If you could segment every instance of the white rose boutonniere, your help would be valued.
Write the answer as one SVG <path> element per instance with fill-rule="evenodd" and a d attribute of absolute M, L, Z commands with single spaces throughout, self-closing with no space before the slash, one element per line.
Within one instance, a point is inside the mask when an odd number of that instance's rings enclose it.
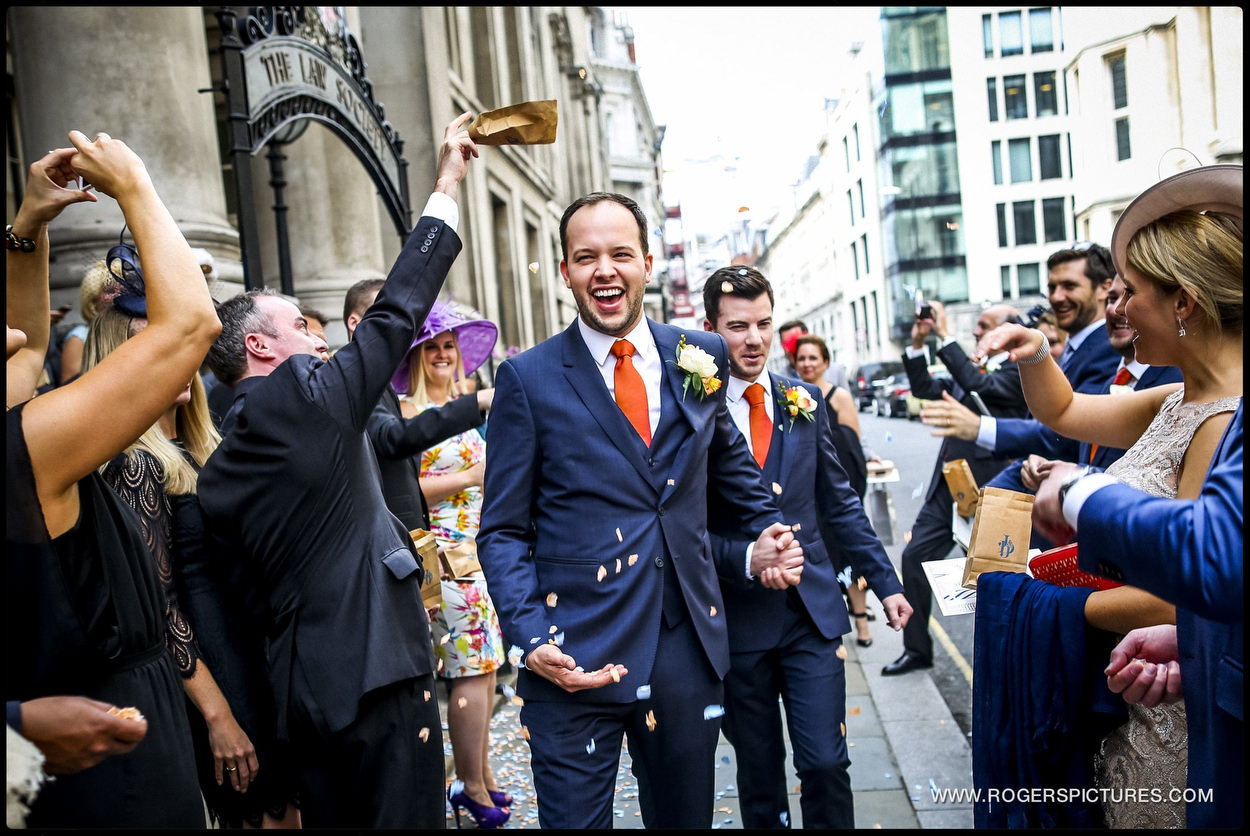
<path fill-rule="evenodd" d="M 814 412 L 818 403 L 812 398 L 807 390 L 801 386 L 794 386 L 787 388 L 779 380 L 777 386 L 782 396 L 782 403 L 784 411 L 789 416 L 790 421 L 787 431 L 793 428 L 794 422 L 797 417 L 801 417 L 808 421 L 814 421 Z"/>
<path fill-rule="evenodd" d="M 723 382 L 717 377 L 717 368 L 712 356 L 700 348 L 686 343 L 685 335 L 682 333 L 677 346 L 676 361 L 671 361 L 684 374 L 683 391 L 683 401 L 687 391 L 693 387 L 701 399 L 717 391 Z"/>

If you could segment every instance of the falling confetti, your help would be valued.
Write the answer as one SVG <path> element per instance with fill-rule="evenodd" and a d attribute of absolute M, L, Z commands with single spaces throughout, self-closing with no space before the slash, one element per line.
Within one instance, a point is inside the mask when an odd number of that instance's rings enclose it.
<path fill-rule="evenodd" d="M 510 685 L 506 683 L 502 683 L 500 687 L 503 694 L 509 701 L 516 695 L 515 689 Z"/>
<path fill-rule="evenodd" d="M 732 283 L 728 281 L 723 281 L 721 288 L 722 293 L 733 293 L 733 287 Z"/>
<path fill-rule="evenodd" d="M 886 431 L 884 438 L 885 442 L 888 443 L 892 442 L 893 440 L 892 434 Z"/>
<path fill-rule="evenodd" d="M 552 592 L 547 595 L 546 599 L 546 603 L 549 608 L 553 608 L 557 606 L 558 596 L 556 592 Z"/>
<path fill-rule="evenodd" d="M 924 483 L 920 482 L 912 492 L 911 497 L 914 499 L 919 498 L 923 494 L 924 488 Z"/>
<path fill-rule="evenodd" d="M 541 639 L 538 637 L 532 637 L 530 641 L 531 645 L 537 644 Z"/>
<path fill-rule="evenodd" d="M 667 485 L 671 486 L 675 486 L 675 480 L 673 479 L 668 479 L 667 481 Z"/>
<path fill-rule="evenodd" d="M 601 565 L 598 570 L 597 576 L 597 580 L 600 582 L 606 577 L 607 573 L 607 568 Z"/>
<path fill-rule="evenodd" d="M 565 633 L 562 631 L 557 633 L 551 641 L 554 644 L 559 647 L 563 645 L 565 637 Z"/>
<path fill-rule="evenodd" d="M 622 563 L 620 558 L 616 558 L 615 563 L 615 571 L 618 575 L 622 568 Z"/>
<path fill-rule="evenodd" d="M 781 485 L 776 482 L 772 482 L 772 490 L 774 494 L 779 495 L 781 494 L 783 490 Z"/>
<path fill-rule="evenodd" d="M 651 686 L 648 684 L 640 686 L 636 689 L 636 698 L 640 700 L 649 699 L 651 695 Z"/>
<path fill-rule="evenodd" d="M 653 731 L 656 727 L 656 722 L 653 711 L 649 710 L 647 713 L 645 718 L 647 727 L 649 731 Z"/>
<path fill-rule="evenodd" d="M 623 536 L 618 526 L 615 530 L 616 535 L 619 542 L 623 542 Z"/>
<path fill-rule="evenodd" d="M 586 748 L 587 754 L 592 754 L 595 752 L 596 748 L 595 740 L 592 738 Z"/>
<path fill-rule="evenodd" d="M 836 657 L 843 660 L 847 659 L 848 653 L 844 645 L 840 644 L 835 652 Z"/>
<path fill-rule="evenodd" d="M 845 737 L 847 732 L 846 725 L 843 721 L 840 725 L 841 732 L 843 737 Z"/>
<path fill-rule="evenodd" d="M 616 683 L 620 683 L 620 676 L 615 667 L 614 666 L 609 669 L 612 680 Z"/>
<path fill-rule="evenodd" d="M 791 530 L 796 532 L 801 530 L 801 524 L 799 523 L 795 523 L 791 525 Z"/>
<path fill-rule="evenodd" d="M 424 690 L 423 693 L 424 701 L 427 702 L 431 700 L 431 694 L 429 690 Z"/>
<path fill-rule="evenodd" d="M 451 633 L 445 633 L 440 639 L 440 644 L 446 644 L 451 638 Z"/>
<path fill-rule="evenodd" d="M 866 590 L 868 585 L 865 577 L 861 576 L 856 582 L 857 585 L 860 590 Z"/>
<path fill-rule="evenodd" d="M 638 559 L 638 554 L 631 554 L 627 560 L 627 564 L 631 567 L 635 565 Z"/>
<path fill-rule="evenodd" d="M 457 704 L 459 708 L 463 709 L 467 706 L 468 702 L 467 698 L 462 696 L 458 698 Z"/>
<path fill-rule="evenodd" d="M 705 707 L 703 715 L 705 720 L 708 720 L 723 716 L 725 712 L 724 706 L 712 704 Z"/>
<path fill-rule="evenodd" d="M 427 727 L 423 727 L 419 733 L 419 737 L 422 742 L 427 742 L 430 734 L 430 729 Z"/>
<path fill-rule="evenodd" d="M 555 635 L 554 634 L 558 631 L 558 627 L 555 625 L 551 625 L 549 628 L 549 634 Z"/>

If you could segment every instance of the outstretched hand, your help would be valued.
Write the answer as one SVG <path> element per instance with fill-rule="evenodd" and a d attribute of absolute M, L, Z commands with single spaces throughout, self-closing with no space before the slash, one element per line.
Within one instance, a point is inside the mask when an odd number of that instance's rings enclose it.
<path fill-rule="evenodd" d="M 120 202 L 127 191 L 137 188 L 151 187 L 151 181 L 144 162 L 124 141 L 111 138 L 107 133 L 98 133 L 93 141 L 80 131 L 74 130 L 69 132 L 69 138 L 76 150 L 69 159 L 74 172 L 83 178 L 85 183 Z"/>
<path fill-rule="evenodd" d="M 79 175 L 71 161 L 77 152 L 72 148 L 61 148 L 50 151 L 43 157 L 31 164 L 24 196 L 13 226 L 15 231 L 28 236 L 38 233 L 38 228 L 52 222 L 67 206 L 81 202 L 94 202 L 99 199 L 86 187 L 78 188 Z"/>
<path fill-rule="evenodd" d="M 447 126 L 440 150 L 437 175 L 434 190 L 445 193 L 454 200 L 457 196 L 459 183 L 468 172 L 468 160 L 479 156 L 477 145 L 470 137 L 466 126 L 473 117 L 472 112 L 464 112 Z"/>
<path fill-rule="evenodd" d="M 1010 360 L 1014 362 L 1026 360 L 1036 354 L 1041 346 L 1045 336 L 1040 330 L 1027 328 L 1016 323 L 1003 323 L 982 336 L 970 358 L 975 363 L 983 363 L 989 358 L 1003 351 L 1008 351 Z"/>
<path fill-rule="evenodd" d="M 565 691 L 571 693 L 583 690 L 598 688 L 615 683 L 628 674 L 628 669 L 619 664 L 608 664 L 593 673 L 578 670 L 575 659 L 553 644 L 545 644 L 533 649 L 525 659 L 525 667 L 535 673 L 550 681 Z"/>
<path fill-rule="evenodd" d="M 929 435 L 936 437 L 953 437 L 968 441 L 976 441 L 980 428 L 981 416 L 966 407 L 948 392 L 944 391 L 941 400 L 926 401 L 920 413 L 922 423 L 934 428 Z"/>

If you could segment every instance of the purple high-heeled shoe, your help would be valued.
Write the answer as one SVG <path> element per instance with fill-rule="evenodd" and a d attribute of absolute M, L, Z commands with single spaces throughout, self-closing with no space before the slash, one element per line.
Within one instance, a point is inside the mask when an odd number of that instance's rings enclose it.
<path fill-rule="evenodd" d="M 514 800 L 511 795 L 503 791 L 497 790 L 487 790 L 495 807 L 510 807 Z"/>
<path fill-rule="evenodd" d="M 467 795 L 463 788 L 463 782 L 456 780 L 448 787 L 447 796 L 455 815 L 457 829 L 461 828 L 460 817 L 460 811 L 461 807 L 465 808 L 472 817 L 479 829 L 495 829 L 500 827 L 510 818 L 510 810 L 504 807 L 490 807 L 480 804 Z"/>

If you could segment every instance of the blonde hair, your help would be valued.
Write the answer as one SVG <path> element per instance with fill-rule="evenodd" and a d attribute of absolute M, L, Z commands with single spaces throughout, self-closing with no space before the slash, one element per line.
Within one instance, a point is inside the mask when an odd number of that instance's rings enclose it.
<path fill-rule="evenodd" d="M 430 402 L 426 384 L 429 374 L 424 348 L 427 343 L 441 338 L 444 333 L 450 334 L 456 348 L 457 360 L 448 394 L 448 401 L 462 394 L 461 387 L 457 385 L 466 378 L 463 355 L 460 350 L 458 340 L 453 329 L 437 334 L 413 348 L 409 356 L 409 374 L 408 397 L 413 403 L 422 404 Z"/>
<path fill-rule="evenodd" d="M 1183 290 L 1193 299 L 1212 328 L 1220 332 L 1239 333 L 1243 330 L 1243 235 L 1241 219 L 1224 213 L 1181 210 L 1167 215 L 1145 226 L 1133 235 L 1126 248 L 1126 261 L 1146 278 L 1167 292 Z"/>
<path fill-rule="evenodd" d="M 80 284 L 80 311 L 86 324 L 90 325 L 99 313 L 100 301 L 105 291 L 113 280 L 112 276 L 103 260 L 92 265 L 85 273 Z"/>
<path fill-rule="evenodd" d="M 176 413 L 176 432 L 182 447 L 166 437 L 158 421 L 150 427 L 123 452 L 132 459 L 139 450 L 149 453 L 157 461 L 165 492 L 170 495 L 195 494 L 197 487 L 197 471 L 182 453 L 183 448 L 201 468 L 221 441 L 221 437 L 214 425 L 208 408 L 205 387 L 197 372 L 191 380 L 191 398 L 187 404 L 178 406 Z M 83 366 L 84 374 L 143 327 L 134 327 L 138 321 L 109 306 L 102 311 L 91 324 L 84 347 Z"/>

